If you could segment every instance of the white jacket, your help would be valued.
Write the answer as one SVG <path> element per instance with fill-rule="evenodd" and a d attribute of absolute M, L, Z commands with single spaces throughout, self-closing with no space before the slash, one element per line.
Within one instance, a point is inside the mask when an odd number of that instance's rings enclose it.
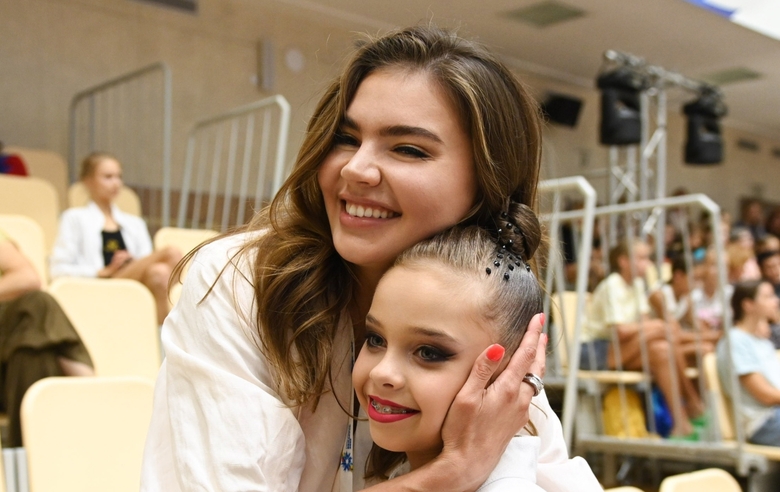
<path fill-rule="evenodd" d="M 67 209 L 62 214 L 59 221 L 59 230 L 50 259 L 50 278 L 66 276 L 87 277 L 96 277 L 99 271 L 105 267 L 103 254 L 102 233 L 105 222 L 105 218 L 101 210 L 94 202 L 90 201 L 87 206 Z M 112 205 L 112 216 L 119 226 L 128 252 L 135 260 L 149 255 L 153 251 L 152 242 L 146 225 L 142 218 L 125 213 Z"/>
<path fill-rule="evenodd" d="M 348 316 L 342 316 L 333 345 L 332 390 L 323 395 L 316 410 L 290 408 L 278 392 L 270 366 L 260 350 L 256 322 L 257 310 L 251 278 L 252 257 L 234 255 L 247 238 L 246 234 L 223 238 L 202 248 L 192 260 L 179 300 L 163 324 L 162 338 L 166 356 L 156 383 L 153 413 L 145 447 L 141 492 L 226 491 L 344 492 L 364 489 L 362 476 L 371 440 L 367 421 L 359 421 L 352 455 L 344 452 L 353 449 L 349 436 L 353 424 L 341 407 L 349 408 L 353 396 L 351 377 L 352 329 Z M 559 420 L 542 392 L 529 410 L 539 438 L 516 439 L 506 457 L 519 468 L 513 471 L 505 458 L 483 491 L 493 491 L 517 478 L 519 483 L 535 482 L 546 492 L 602 491 L 595 477 L 583 458 L 569 459 Z M 532 456 L 527 458 L 514 462 L 512 456 Z M 531 461 L 539 453 L 535 471 Z"/>

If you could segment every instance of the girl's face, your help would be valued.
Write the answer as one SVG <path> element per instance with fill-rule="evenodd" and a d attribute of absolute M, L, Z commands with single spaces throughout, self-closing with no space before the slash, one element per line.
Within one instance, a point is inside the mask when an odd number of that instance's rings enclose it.
<path fill-rule="evenodd" d="M 353 384 L 361 405 L 368 412 L 371 434 L 374 442 L 384 449 L 406 453 L 412 468 L 416 468 L 434 458 L 442 449 L 441 428 L 452 401 L 465 382 L 476 357 L 498 339 L 480 315 L 484 294 L 481 286 L 436 264 L 427 263 L 413 267 L 394 267 L 386 273 L 379 283 L 366 322 L 367 338 L 353 369 Z"/>
<path fill-rule="evenodd" d="M 122 186 L 122 172 L 121 165 L 115 159 L 105 158 L 100 161 L 95 167 L 92 175 L 84 179 L 84 183 L 88 189 L 93 200 L 97 202 L 110 202 L 114 200 L 120 191 Z"/>
<path fill-rule="evenodd" d="M 383 68 L 365 78 L 348 108 L 344 124 L 338 131 L 333 148 L 322 163 L 318 173 L 318 181 L 323 194 L 335 248 L 344 259 L 356 265 L 380 273 L 388 268 L 397 255 L 412 245 L 459 222 L 474 204 L 477 186 L 470 139 L 454 106 L 442 90 L 425 73 Z"/>
<path fill-rule="evenodd" d="M 776 295 L 774 289 L 770 283 L 766 282 L 762 282 L 757 289 L 754 304 L 755 314 L 761 319 L 765 319 L 774 318 L 779 306 L 780 300 Z"/>

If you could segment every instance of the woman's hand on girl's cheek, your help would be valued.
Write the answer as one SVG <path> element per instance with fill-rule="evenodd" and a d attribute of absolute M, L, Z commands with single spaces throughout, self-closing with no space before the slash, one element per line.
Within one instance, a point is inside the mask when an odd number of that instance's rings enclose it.
<path fill-rule="evenodd" d="M 497 464 L 507 445 L 514 435 L 528 423 L 530 402 L 534 391 L 532 386 L 522 381 L 525 374 L 530 372 L 542 377 L 545 370 L 545 348 L 547 336 L 542 334 L 543 315 L 537 314 L 531 321 L 520 345 L 504 370 L 492 383 L 488 384 L 502 360 L 502 351 L 495 345 L 489 347 L 478 357 L 466 382 L 453 401 L 442 428 L 443 450 L 438 459 L 446 459 L 453 464 L 453 471 L 462 477 L 466 484 L 474 484 L 476 489 L 488 476 Z"/>

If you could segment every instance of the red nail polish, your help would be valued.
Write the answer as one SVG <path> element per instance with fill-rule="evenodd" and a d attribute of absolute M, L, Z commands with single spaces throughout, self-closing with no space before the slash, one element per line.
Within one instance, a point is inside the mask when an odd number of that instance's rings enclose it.
<path fill-rule="evenodd" d="M 499 361 L 503 357 L 505 350 L 501 345 L 495 344 L 490 346 L 487 352 L 487 358 L 494 362 Z"/>
<path fill-rule="evenodd" d="M 544 313 L 541 313 L 540 318 L 541 325 L 544 326 L 545 324 L 546 318 Z"/>

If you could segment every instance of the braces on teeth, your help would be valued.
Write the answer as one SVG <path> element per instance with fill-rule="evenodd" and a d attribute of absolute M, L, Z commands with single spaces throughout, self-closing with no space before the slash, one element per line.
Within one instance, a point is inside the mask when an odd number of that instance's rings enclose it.
<path fill-rule="evenodd" d="M 380 405 L 377 401 L 372 400 L 371 405 L 378 413 L 385 414 L 406 414 L 411 412 L 406 409 L 399 409 L 397 410 L 392 408 L 392 407 Z"/>

